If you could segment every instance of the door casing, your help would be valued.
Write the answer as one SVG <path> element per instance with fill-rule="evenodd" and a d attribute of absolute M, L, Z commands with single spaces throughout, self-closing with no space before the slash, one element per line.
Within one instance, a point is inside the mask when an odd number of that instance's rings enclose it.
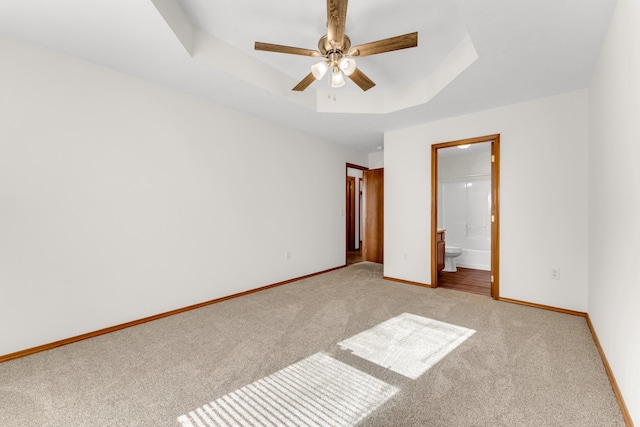
<path fill-rule="evenodd" d="M 349 216 L 345 214 L 345 226 L 346 231 L 345 238 L 345 266 L 348 262 L 349 238 L 350 231 L 349 230 Z M 346 163 L 345 172 L 346 182 L 348 186 L 349 168 L 364 171 L 370 170 L 366 167 L 350 163 Z M 364 227 L 360 224 L 361 220 L 360 217 L 357 222 L 359 223 L 360 233 L 360 240 L 363 241 L 363 233 Z M 349 198 L 349 194 L 346 190 L 346 195 L 345 202 L 347 206 L 350 203 Z M 362 203 L 360 200 L 360 211 L 362 211 Z M 357 195 L 360 191 L 358 184 Z M 345 213 L 347 209 L 345 205 Z M 363 246 L 360 246 L 361 251 Z M 362 216 L 362 213 L 359 214 Z"/>
<path fill-rule="evenodd" d="M 473 138 L 440 143 L 432 145 L 431 152 L 431 193 L 432 197 L 431 204 L 431 288 L 437 287 L 438 278 L 437 263 L 437 246 L 436 235 L 437 231 L 438 191 L 438 149 L 458 146 L 468 144 L 474 144 L 487 142 L 491 142 L 491 198 L 492 202 L 491 211 L 492 218 L 491 227 L 491 296 L 498 301 L 499 297 L 499 215 L 500 153 L 500 134 L 489 135 Z"/>

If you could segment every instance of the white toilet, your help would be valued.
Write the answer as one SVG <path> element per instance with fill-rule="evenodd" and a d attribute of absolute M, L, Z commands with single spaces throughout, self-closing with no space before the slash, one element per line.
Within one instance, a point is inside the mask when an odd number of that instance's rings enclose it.
<path fill-rule="evenodd" d="M 445 265 L 442 271 L 447 272 L 456 272 L 457 270 L 456 265 L 455 258 L 462 254 L 462 248 L 453 246 L 445 246 Z"/>

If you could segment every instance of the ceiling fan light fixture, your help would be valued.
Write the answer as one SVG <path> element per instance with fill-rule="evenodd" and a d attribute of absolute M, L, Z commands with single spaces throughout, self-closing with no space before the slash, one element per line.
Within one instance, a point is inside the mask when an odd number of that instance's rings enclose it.
<path fill-rule="evenodd" d="M 345 85 L 345 81 L 343 73 L 338 69 L 332 73 L 331 87 L 335 88 L 339 88 Z"/>
<path fill-rule="evenodd" d="M 320 80 L 325 75 L 328 70 L 328 65 L 326 61 L 322 61 L 311 66 L 311 72 L 316 80 Z"/>
<path fill-rule="evenodd" d="M 355 71 L 356 67 L 356 62 L 354 59 L 350 58 L 344 58 L 339 62 L 339 67 L 345 75 L 349 76 Z"/>

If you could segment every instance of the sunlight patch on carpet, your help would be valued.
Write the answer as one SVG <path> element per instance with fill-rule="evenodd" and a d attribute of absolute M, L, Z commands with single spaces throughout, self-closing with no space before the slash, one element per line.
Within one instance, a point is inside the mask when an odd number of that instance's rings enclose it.
<path fill-rule="evenodd" d="M 407 313 L 403 313 L 359 334 L 338 343 L 339 347 L 344 350 L 349 350 L 354 354 L 362 358 L 412 379 L 416 379 L 476 332 L 474 330 Z"/>
<path fill-rule="evenodd" d="M 361 421 L 390 398 L 398 392 L 397 388 L 334 359 L 323 353 L 317 353 L 305 359 L 185 414 L 177 418 L 183 427 L 238 426 L 352 426 Z"/>

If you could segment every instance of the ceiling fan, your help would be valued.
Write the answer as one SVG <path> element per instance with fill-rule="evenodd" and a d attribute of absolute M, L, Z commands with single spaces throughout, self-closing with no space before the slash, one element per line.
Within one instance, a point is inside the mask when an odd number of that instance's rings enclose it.
<path fill-rule="evenodd" d="M 313 57 L 325 57 L 323 61 L 312 65 L 311 72 L 294 87 L 292 91 L 304 91 L 315 79 L 320 80 L 329 70 L 331 73 L 331 86 L 335 88 L 341 87 L 345 85 L 344 75 L 346 75 L 364 91 L 374 87 L 375 83 L 357 68 L 354 57 L 363 57 L 417 46 L 418 33 L 416 32 L 351 47 L 351 39 L 345 34 L 345 25 L 348 0 L 327 0 L 327 34 L 320 38 L 318 44 L 318 50 L 314 50 L 259 42 L 255 42 L 255 50 L 292 54 Z"/>

